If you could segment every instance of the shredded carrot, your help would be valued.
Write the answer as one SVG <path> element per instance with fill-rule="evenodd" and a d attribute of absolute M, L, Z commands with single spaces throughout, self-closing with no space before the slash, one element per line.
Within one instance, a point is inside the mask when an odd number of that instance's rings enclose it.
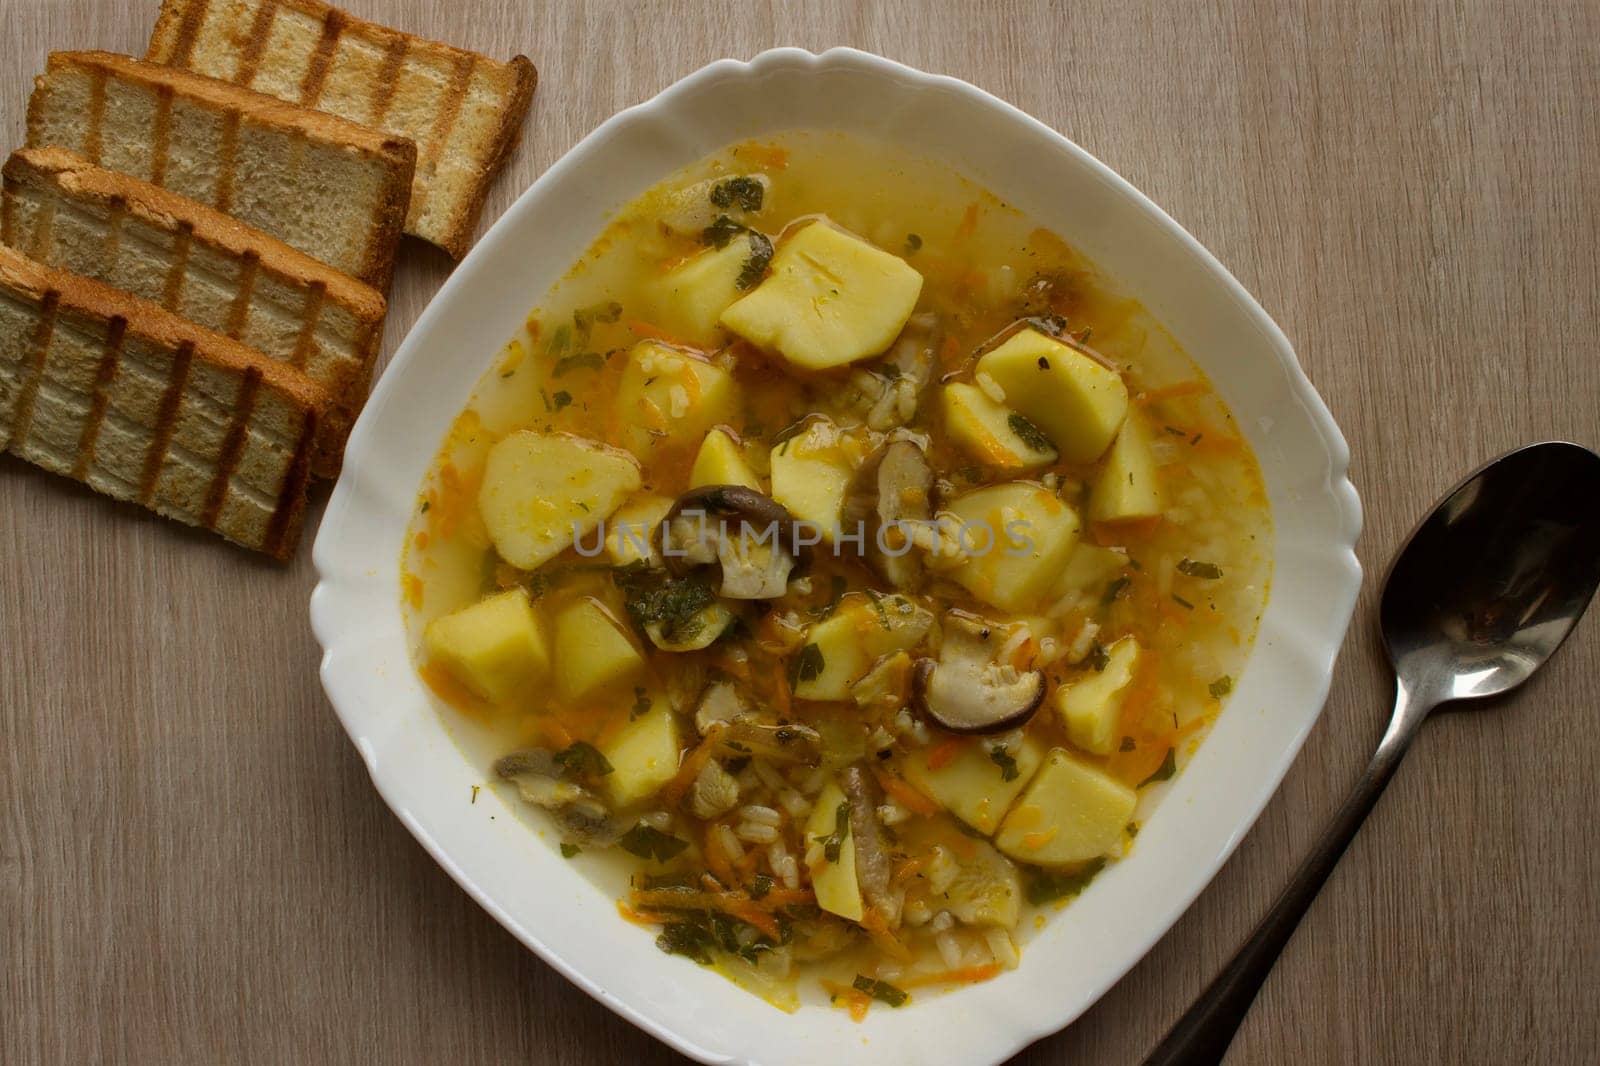
<path fill-rule="evenodd" d="M 1147 405 L 1169 399 L 1206 393 L 1207 388 L 1204 382 L 1197 380 L 1189 380 L 1162 387 L 1144 391 L 1135 397 L 1136 402 Z"/>
<path fill-rule="evenodd" d="M 781 932 L 775 918 L 752 901 L 746 893 L 738 891 L 721 892 L 685 891 L 670 889 L 634 891 L 633 897 L 635 906 L 647 908 L 653 907 L 669 909 L 716 910 L 745 922 L 773 939 L 780 938 Z"/>
<path fill-rule="evenodd" d="M 956 232 L 957 237 L 962 238 L 969 237 L 976 231 L 979 213 L 979 204 L 975 201 L 968 205 L 963 214 L 962 220 L 958 225 Z"/>
<path fill-rule="evenodd" d="M 867 907 L 860 924 L 865 928 L 874 944 L 888 956 L 908 963 L 913 957 L 911 950 L 893 935 L 886 918 L 876 907 Z"/>
<path fill-rule="evenodd" d="M 642 339 L 654 340 L 676 346 L 691 347 L 687 342 L 665 330 L 652 324 L 639 320 L 633 320 L 628 323 L 629 330 L 636 336 Z"/>
<path fill-rule="evenodd" d="M 924 986 L 944 984 L 966 984 L 982 982 L 994 978 L 1001 970 L 1001 965 L 993 962 L 974 966 L 963 967 L 905 978 L 895 983 L 903 990 Z"/>
<path fill-rule="evenodd" d="M 900 805 L 916 814 L 927 817 L 937 814 L 940 808 L 938 804 L 901 778 L 886 771 L 875 768 L 875 775 L 881 787 Z"/>
<path fill-rule="evenodd" d="M 833 1000 L 843 1000 L 847 1006 L 852 1020 L 859 1023 L 867 1017 L 871 1002 L 871 997 L 852 986 L 842 984 L 823 978 L 820 982 Z"/>
<path fill-rule="evenodd" d="M 710 728 L 700 743 L 685 756 L 676 774 L 660 791 L 661 800 L 667 808 L 675 807 L 711 758 L 716 741 L 723 727 L 719 724 Z"/>
<path fill-rule="evenodd" d="M 926 759 L 926 764 L 929 770 L 938 770 L 949 764 L 969 743 L 967 737 L 956 736 L 945 739 L 933 747 L 929 752 Z"/>

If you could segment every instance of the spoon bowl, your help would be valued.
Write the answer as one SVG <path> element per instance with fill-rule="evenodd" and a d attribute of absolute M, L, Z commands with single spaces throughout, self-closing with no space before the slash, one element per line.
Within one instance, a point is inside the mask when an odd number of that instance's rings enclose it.
<path fill-rule="evenodd" d="M 1415 530 L 1388 573 L 1380 609 L 1381 630 L 1392 665 L 1416 702 L 1428 705 L 1500 694 L 1521 684 L 1561 645 L 1600 586 L 1600 455 L 1566 442 L 1545 442 L 1518 449 L 1488 464 L 1456 487 Z"/>

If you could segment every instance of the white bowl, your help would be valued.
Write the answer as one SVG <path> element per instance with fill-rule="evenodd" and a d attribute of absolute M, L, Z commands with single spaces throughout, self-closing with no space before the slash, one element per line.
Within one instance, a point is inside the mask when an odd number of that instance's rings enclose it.
<path fill-rule="evenodd" d="M 356 426 L 313 552 L 320 579 L 311 601 L 312 625 L 325 651 L 320 674 L 330 699 L 390 807 L 451 876 L 510 931 L 586 992 L 676 1049 L 707 1062 L 992 1064 L 1073 1021 L 1141 958 L 1211 880 L 1273 793 L 1319 714 L 1358 590 L 1359 501 L 1346 476 L 1347 446 L 1280 330 L 1228 272 L 1158 207 L 1082 149 L 1009 105 L 961 81 L 926 74 L 862 52 L 779 49 L 746 62 L 718 61 L 603 124 L 528 188 L 455 271 L 408 335 Z M 826 128 L 890 139 L 962 172 L 1071 242 L 1160 320 L 1211 376 L 1257 453 L 1274 513 L 1276 541 L 1272 595 L 1247 667 L 1212 733 L 1158 803 L 1129 858 L 1113 865 L 1026 946 L 1021 967 L 988 982 L 851 1021 L 844 1011 L 813 1005 L 787 1016 L 712 972 L 658 952 L 648 931 L 622 921 L 611 899 L 538 838 L 490 791 L 468 802 L 486 772 L 458 750 L 411 666 L 402 620 L 399 561 L 411 508 L 444 433 L 487 366 L 539 298 L 601 231 L 610 212 L 674 171 L 731 142 L 794 127 Z"/>

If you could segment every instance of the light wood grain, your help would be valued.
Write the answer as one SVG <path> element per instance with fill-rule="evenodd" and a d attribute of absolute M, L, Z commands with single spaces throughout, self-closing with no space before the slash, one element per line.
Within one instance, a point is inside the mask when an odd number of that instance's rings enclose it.
<path fill-rule="evenodd" d="M 486 221 L 591 127 L 708 61 L 780 44 L 850 44 L 980 84 L 1075 138 L 1159 202 L 1232 268 L 1284 327 L 1349 438 L 1368 520 L 1360 555 L 1378 573 L 1419 512 L 1468 467 L 1512 445 L 1549 436 L 1600 445 L 1600 110 L 1600 9 L 1590 0 L 1544 5 L 1486 3 L 1218 4 L 892 2 L 741 3 L 350 0 L 356 14 L 500 56 L 526 51 L 542 73 L 523 143 L 490 197 Z M 383 807 L 321 693 L 307 614 L 309 543 L 286 571 L 6 459 L 0 476 L 0 1062 L 661 1062 L 674 1056 L 567 984 L 468 901 Z M 1600 622 L 1589 618 L 1547 672 L 1502 706 L 1447 715 L 1431 724 L 1271 978 L 1232 1051 L 1231 1063 L 1589 1063 L 1600 1037 L 1600 812 L 1595 735 L 1600 701 Z M 1241 941 L 1354 778 L 1378 738 L 1391 695 L 1372 624 L 1372 573 L 1324 715 L 1279 794 L 1218 879 L 1145 961 L 1070 1030 L 1023 1053 L 1020 1062 L 1135 1063 Z M 1 132 L 18 145 L 30 79 L 52 48 L 144 49 L 154 0 L 2 0 Z M 396 281 L 386 351 L 392 350 L 450 268 L 443 255 L 410 243 Z"/>

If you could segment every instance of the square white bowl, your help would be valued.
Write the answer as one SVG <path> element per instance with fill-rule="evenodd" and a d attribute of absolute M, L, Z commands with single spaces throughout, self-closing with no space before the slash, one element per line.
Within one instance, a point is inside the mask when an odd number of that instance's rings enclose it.
<path fill-rule="evenodd" d="M 387 803 L 451 876 L 517 937 L 600 1002 L 685 1053 L 707 1062 L 993 1064 L 1074 1020 L 1142 957 L 1211 880 L 1274 792 L 1321 710 L 1359 587 L 1360 502 L 1346 476 L 1348 448 L 1281 331 L 1231 275 L 1181 227 L 1105 165 L 1036 120 L 964 82 L 926 74 L 860 51 L 778 49 L 744 63 L 720 60 L 609 120 L 570 151 L 517 200 L 450 277 L 408 335 L 356 426 L 313 552 L 320 579 L 310 604 L 325 689 Z M 610 213 L 674 171 L 732 142 L 800 126 L 888 139 L 961 172 L 1069 241 L 1164 325 L 1210 376 L 1256 451 L 1275 520 L 1273 590 L 1249 662 L 1226 709 L 1197 754 L 1165 791 L 1129 857 L 1113 865 L 1026 946 L 1021 967 L 983 984 L 873 1012 L 859 1025 L 840 1010 L 811 1005 L 787 1016 L 712 972 L 659 952 L 648 932 L 621 919 L 613 900 L 539 839 L 492 792 L 468 802 L 485 773 L 458 749 L 411 665 L 401 611 L 400 557 L 411 510 L 443 435 L 493 358 L 539 298 L 601 232 Z"/>

